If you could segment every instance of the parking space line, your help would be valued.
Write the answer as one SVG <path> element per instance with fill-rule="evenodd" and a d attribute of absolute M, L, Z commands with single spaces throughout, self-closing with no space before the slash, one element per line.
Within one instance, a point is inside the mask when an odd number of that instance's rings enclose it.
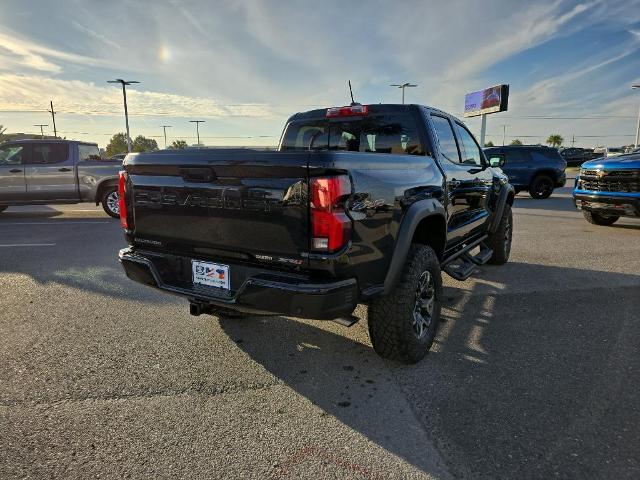
<path fill-rule="evenodd" d="M 0 248 L 15 247 L 41 247 L 54 246 L 57 244 L 53 243 L 43 244 L 45 243 L 41 244 L 0 244 Z"/>
<path fill-rule="evenodd" d="M 107 221 L 76 221 L 54 220 L 56 221 L 44 222 L 0 222 L 0 226 L 3 225 L 60 225 L 65 224 L 63 225 L 72 224 L 109 224 L 113 222 Z"/>

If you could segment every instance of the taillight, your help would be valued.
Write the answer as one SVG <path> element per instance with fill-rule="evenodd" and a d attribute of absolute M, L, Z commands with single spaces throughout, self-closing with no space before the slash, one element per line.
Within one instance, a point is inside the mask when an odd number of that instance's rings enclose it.
<path fill-rule="evenodd" d="M 349 177 L 345 175 L 329 177 L 317 177 L 310 180 L 311 201 L 312 249 L 327 252 L 333 252 L 340 249 L 348 242 L 350 235 L 350 220 L 344 210 L 344 202 L 351 193 L 351 185 Z"/>
<path fill-rule="evenodd" d="M 368 115 L 368 105 L 352 105 L 350 106 L 336 107 L 328 108 L 326 112 L 326 117 L 335 117 L 358 116 L 363 116 Z"/>
<path fill-rule="evenodd" d="M 125 187 L 126 183 L 126 171 L 120 171 L 119 173 L 118 194 L 119 212 L 120 218 L 120 222 L 123 229 L 128 229 L 127 211 L 126 204 L 126 191 Z"/>

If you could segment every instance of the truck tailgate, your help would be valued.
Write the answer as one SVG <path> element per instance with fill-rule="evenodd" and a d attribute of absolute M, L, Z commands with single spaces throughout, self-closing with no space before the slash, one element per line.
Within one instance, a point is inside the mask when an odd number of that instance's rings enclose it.
<path fill-rule="evenodd" d="M 281 256 L 300 261 L 309 247 L 309 220 L 307 192 L 308 153 L 265 152 L 246 150 L 186 150 L 182 151 L 167 151 L 128 157 L 125 166 L 132 190 L 128 196 L 133 203 L 133 235 L 138 243 L 150 245 L 161 245 L 166 250 L 208 257 L 227 257 L 250 260 L 263 256 Z"/>

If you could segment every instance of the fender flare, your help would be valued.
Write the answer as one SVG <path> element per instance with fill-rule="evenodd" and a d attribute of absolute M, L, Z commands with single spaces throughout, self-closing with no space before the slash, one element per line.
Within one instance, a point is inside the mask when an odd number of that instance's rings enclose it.
<path fill-rule="evenodd" d="M 387 295 L 393 289 L 400 279 L 402 272 L 412 241 L 415 232 L 420 222 L 429 217 L 433 217 L 437 216 L 442 217 L 446 226 L 446 212 L 444 206 L 435 198 L 420 200 L 411 205 L 404 215 L 398 233 L 392 258 L 384 281 L 382 294 Z M 446 227 L 444 234 L 446 237 Z"/>
<path fill-rule="evenodd" d="M 103 189 L 108 186 L 118 186 L 118 177 L 110 177 L 104 179 L 99 183 L 97 185 L 95 191 L 95 197 L 94 202 L 95 200 L 96 205 L 100 204 L 102 195 Z"/>
<path fill-rule="evenodd" d="M 514 187 L 510 184 L 505 184 L 502 188 L 497 199 L 496 206 L 493 217 L 489 226 L 488 231 L 490 233 L 494 233 L 498 227 L 504 211 L 504 209 L 510 195 L 511 194 L 515 196 L 515 191 Z"/>

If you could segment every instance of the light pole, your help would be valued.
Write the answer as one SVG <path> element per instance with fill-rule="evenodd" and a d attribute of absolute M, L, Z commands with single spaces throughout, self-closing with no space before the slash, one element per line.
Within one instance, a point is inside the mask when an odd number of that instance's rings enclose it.
<path fill-rule="evenodd" d="M 141 83 L 137 81 L 128 81 L 121 79 L 117 79 L 115 80 L 111 80 L 107 83 L 120 83 L 122 86 L 124 105 L 125 118 L 127 138 L 127 145 L 128 151 L 130 154 L 132 150 L 131 146 L 131 142 L 129 129 L 128 116 L 127 104 L 126 93 L 126 85 Z"/>
<path fill-rule="evenodd" d="M 636 133 L 635 142 L 635 148 L 639 148 L 638 147 L 640 143 L 640 111 L 639 109 L 638 117 Z M 631 89 L 640 89 L 640 84 L 635 84 L 637 85 L 632 85 Z"/>
<path fill-rule="evenodd" d="M 167 141 L 166 132 L 166 128 L 170 128 L 173 126 L 167 125 L 162 125 L 162 126 L 164 133 L 164 144 L 165 150 L 167 147 Z"/>
<path fill-rule="evenodd" d="M 197 124 L 196 125 L 197 137 L 197 144 L 198 148 L 200 147 L 199 130 L 199 123 L 203 123 L 206 121 L 202 120 L 192 120 L 189 122 Z"/>
<path fill-rule="evenodd" d="M 410 82 L 406 82 L 402 84 L 392 84 L 389 86 L 400 88 L 402 91 L 402 104 L 406 103 L 405 102 L 405 88 L 410 87 L 416 87 L 419 85 L 408 83 Z"/>
<path fill-rule="evenodd" d="M 505 146 L 506 136 L 506 131 L 507 125 L 502 125 L 503 129 L 503 137 L 502 146 Z"/>
<path fill-rule="evenodd" d="M 43 127 L 48 126 L 48 124 L 34 124 L 34 126 L 36 126 L 40 127 L 41 133 L 41 139 L 44 139 Z"/>

